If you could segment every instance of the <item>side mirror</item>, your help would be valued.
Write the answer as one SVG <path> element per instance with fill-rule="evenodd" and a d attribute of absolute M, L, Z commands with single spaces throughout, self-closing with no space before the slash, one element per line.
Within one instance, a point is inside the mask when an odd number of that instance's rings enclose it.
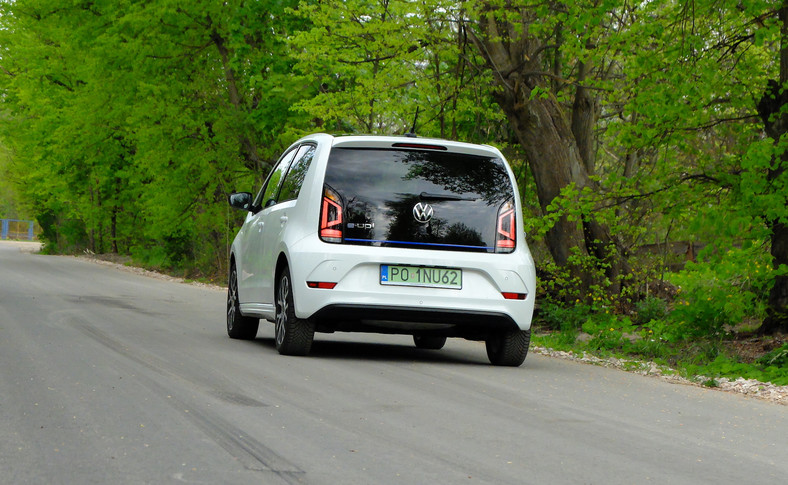
<path fill-rule="evenodd" d="M 247 192 L 239 192 L 237 193 L 233 193 L 228 196 L 228 201 L 231 207 L 242 210 L 250 211 L 252 207 L 253 198 L 251 193 Z"/>

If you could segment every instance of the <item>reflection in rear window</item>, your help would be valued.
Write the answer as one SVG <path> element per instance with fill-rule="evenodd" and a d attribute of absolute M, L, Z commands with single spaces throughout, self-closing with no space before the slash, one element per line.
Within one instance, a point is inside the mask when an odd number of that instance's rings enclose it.
<path fill-rule="evenodd" d="M 497 213 L 502 204 L 513 198 L 513 188 L 503 162 L 500 158 L 430 151 L 343 148 L 333 148 L 330 156 L 324 182 L 342 198 L 344 243 L 349 244 L 494 252 Z"/>

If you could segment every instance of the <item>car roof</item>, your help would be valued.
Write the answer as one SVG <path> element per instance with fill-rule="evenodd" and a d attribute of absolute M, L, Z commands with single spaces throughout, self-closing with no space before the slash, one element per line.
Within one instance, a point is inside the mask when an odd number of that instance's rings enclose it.
<path fill-rule="evenodd" d="M 410 149 L 428 149 L 484 156 L 503 157 L 497 148 L 487 145 L 482 145 L 432 138 L 425 138 L 405 136 L 359 135 L 348 135 L 336 136 L 319 133 L 306 137 L 300 141 L 312 140 L 324 143 L 328 142 L 332 147 L 353 148 L 374 148 L 389 149 L 393 148 Z"/>

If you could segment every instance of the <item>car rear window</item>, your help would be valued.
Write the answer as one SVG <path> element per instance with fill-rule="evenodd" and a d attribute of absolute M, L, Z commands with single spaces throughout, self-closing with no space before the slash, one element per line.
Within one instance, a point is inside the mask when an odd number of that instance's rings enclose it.
<path fill-rule="evenodd" d="M 325 177 L 326 189 L 335 192 L 341 200 L 343 243 L 350 244 L 428 249 L 494 252 L 498 212 L 505 203 L 512 200 L 514 191 L 503 161 L 499 158 L 436 151 L 350 148 L 335 148 L 331 151 Z"/>

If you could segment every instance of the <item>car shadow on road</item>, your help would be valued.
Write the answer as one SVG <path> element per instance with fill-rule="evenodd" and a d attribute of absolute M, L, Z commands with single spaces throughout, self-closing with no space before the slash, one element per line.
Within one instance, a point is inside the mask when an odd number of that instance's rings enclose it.
<path fill-rule="evenodd" d="M 397 362 L 405 362 L 446 363 L 466 365 L 489 365 L 484 352 L 484 346 L 480 347 L 479 357 L 463 352 L 454 351 L 450 348 L 438 350 L 426 350 L 407 345 L 369 342 L 357 342 L 322 340 L 315 339 L 309 357 L 314 358 L 321 358 L 355 360 L 367 360 Z M 262 338 L 258 337 L 255 342 L 275 351 L 275 343 L 273 338 Z M 447 346 L 451 345 L 450 341 Z"/>

